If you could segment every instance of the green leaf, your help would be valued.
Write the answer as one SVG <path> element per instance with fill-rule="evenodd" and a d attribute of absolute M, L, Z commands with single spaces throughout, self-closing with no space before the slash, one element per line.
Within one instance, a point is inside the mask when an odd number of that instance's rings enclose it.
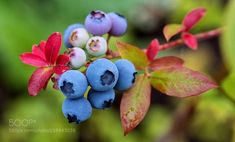
<path fill-rule="evenodd" d="M 153 71 L 161 68 L 165 68 L 173 66 L 177 66 L 179 65 L 179 66 L 183 65 L 184 61 L 184 60 L 178 57 L 174 56 L 168 56 L 164 57 L 158 58 L 154 60 L 150 63 L 148 67 L 149 67 L 149 69 L 153 70 Z"/>
<path fill-rule="evenodd" d="M 151 86 L 147 76 L 145 75 L 139 75 L 138 77 L 137 75 L 136 81 L 133 87 L 124 93 L 121 102 L 120 107 L 120 111 L 122 126 L 124 131 L 124 135 L 128 134 L 132 129 L 133 129 L 142 121 L 146 114 L 148 110 L 150 105 L 151 91 Z"/>
<path fill-rule="evenodd" d="M 148 64 L 149 62 L 145 53 L 139 48 L 129 44 L 122 42 L 118 41 L 116 45 L 117 45 L 118 52 L 119 52 L 121 57 L 130 61 L 134 64 L 136 68 L 142 70 L 140 69 L 145 69 L 145 68 Z"/>
<path fill-rule="evenodd" d="M 217 87 L 216 83 L 210 80 L 204 75 L 199 72 L 194 71 L 189 69 L 182 66 L 171 66 L 173 67 L 166 68 L 162 68 L 151 73 L 151 85 L 156 89 L 167 95 L 171 96 L 180 97 L 186 97 L 198 95 L 209 90 Z"/>
<path fill-rule="evenodd" d="M 169 24 L 165 26 L 163 30 L 163 33 L 167 41 L 168 41 L 174 36 L 179 33 L 183 30 L 183 26 L 180 24 Z"/>
<path fill-rule="evenodd" d="M 233 0 L 228 6 L 228 10 L 226 14 L 225 20 L 226 26 L 224 29 L 224 31 L 222 37 L 222 48 L 221 48 L 223 53 L 223 57 L 225 60 L 227 65 L 231 70 L 235 69 L 235 64 L 234 60 L 235 52 L 235 25 L 235 13 L 235 0 Z"/>
<path fill-rule="evenodd" d="M 223 81 L 222 86 L 222 87 L 227 95 L 232 99 L 235 100 L 235 86 L 234 88 L 235 82 L 235 73 L 232 74 L 231 74 Z"/>

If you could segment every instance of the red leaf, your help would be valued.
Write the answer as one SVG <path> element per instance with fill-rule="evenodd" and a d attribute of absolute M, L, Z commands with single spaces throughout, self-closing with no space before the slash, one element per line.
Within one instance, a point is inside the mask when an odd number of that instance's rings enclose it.
<path fill-rule="evenodd" d="M 165 37 L 168 42 L 171 38 L 184 30 L 184 26 L 183 26 L 180 24 L 168 24 L 170 25 L 166 25 L 163 30 L 164 37 Z"/>
<path fill-rule="evenodd" d="M 54 64 L 58 56 L 61 45 L 61 38 L 62 38 L 60 33 L 56 32 L 57 33 L 53 33 L 52 36 L 51 34 L 47 41 L 45 48 L 45 55 L 47 60 L 50 64 Z"/>
<path fill-rule="evenodd" d="M 183 34 L 181 35 L 184 42 L 187 46 L 194 50 L 196 50 L 198 46 L 198 44 L 197 40 L 195 36 L 187 32 L 183 32 L 185 33 L 181 33 Z"/>
<path fill-rule="evenodd" d="M 46 41 L 41 41 L 39 45 L 39 48 L 43 51 L 45 51 Z"/>
<path fill-rule="evenodd" d="M 23 63 L 38 67 L 40 67 L 47 66 L 48 64 L 43 58 L 37 55 L 30 53 L 24 53 L 20 55 L 20 59 Z"/>
<path fill-rule="evenodd" d="M 33 45 L 32 49 L 32 53 L 41 57 L 46 60 L 44 52 L 46 42 L 45 41 L 41 41 L 39 45 Z"/>
<path fill-rule="evenodd" d="M 147 49 L 146 54 L 149 61 L 155 60 L 154 59 L 157 54 L 159 50 L 159 43 L 157 39 L 153 39 L 155 40 L 152 40 Z"/>
<path fill-rule="evenodd" d="M 206 11 L 206 9 L 204 8 L 197 8 L 193 10 L 188 13 L 184 18 L 182 23 L 185 27 L 185 31 L 186 31 L 190 30 L 193 26 L 199 22 L 201 18 L 205 15 Z"/>
<path fill-rule="evenodd" d="M 164 57 L 158 58 L 153 61 L 149 64 L 149 68 L 154 71 L 155 70 L 161 69 L 162 68 L 166 68 L 172 66 L 179 66 L 183 65 L 184 61 L 184 60 L 178 57 L 172 56 L 168 56 Z"/>
<path fill-rule="evenodd" d="M 186 97 L 198 95 L 209 90 L 217 87 L 216 83 L 212 81 L 206 76 L 199 72 L 186 68 L 182 66 L 171 66 L 173 67 L 166 68 L 162 68 L 151 73 L 151 75 L 150 80 L 153 87 L 158 90 L 165 94 L 170 96 L 181 97 Z"/>
<path fill-rule="evenodd" d="M 46 83 L 47 85 L 48 81 L 52 75 L 53 73 L 53 68 L 49 68 L 48 67 L 44 68 L 39 68 L 33 72 L 33 73 L 29 80 L 28 85 L 28 91 L 30 96 L 35 96 L 44 88 L 46 88 Z"/>
<path fill-rule="evenodd" d="M 66 71 L 70 69 L 68 65 L 67 65 L 70 60 L 70 57 L 68 55 L 64 54 L 60 55 L 59 55 L 56 62 L 56 66 L 54 68 L 54 72 L 57 74 L 61 74 Z"/>
<path fill-rule="evenodd" d="M 150 105 L 151 93 L 151 86 L 147 76 L 143 75 L 139 75 L 138 77 L 137 75 L 136 81 L 133 87 L 125 92 L 124 93 L 121 102 L 120 107 L 120 111 L 122 126 L 124 130 L 124 135 L 128 134 L 131 130 L 135 128 L 144 118 L 147 112 Z"/>
<path fill-rule="evenodd" d="M 70 57 L 68 55 L 64 54 L 60 55 L 59 55 L 56 62 L 57 65 L 67 65 L 70 60 Z"/>
<path fill-rule="evenodd" d="M 64 65 L 56 65 L 53 70 L 55 71 L 53 72 L 59 75 L 70 69 L 68 66 Z"/>

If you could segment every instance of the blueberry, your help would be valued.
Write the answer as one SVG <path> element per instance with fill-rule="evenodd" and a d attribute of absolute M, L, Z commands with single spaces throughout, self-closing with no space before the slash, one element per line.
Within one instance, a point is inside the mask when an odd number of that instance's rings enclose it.
<path fill-rule="evenodd" d="M 69 123 L 74 122 L 76 122 L 78 124 L 86 120 L 90 117 L 92 113 L 92 109 L 91 105 L 88 100 L 84 98 L 72 99 L 66 98 L 63 103 L 62 107 L 62 111 L 64 115 L 68 120 Z"/>
<path fill-rule="evenodd" d="M 91 104 L 93 108 L 99 109 L 103 109 L 110 108 L 115 98 L 115 93 L 113 89 L 111 89 L 107 91 L 96 91 L 91 89 L 90 91 L 89 89 L 88 95 L 88 99 Z"/>
<path fill-rule="evenodd" d="M 110 31 L 109 32 L 110 35 L 117 36 L 121 36 L 125 34 L 127 30 L 127 21 L 125 17 L 117 13 L 111 12 L 113 13 L 108 13 L 108 15 L 110 18 L 112 22 L 112 26 Z"/>
<path fill-rule="evenodd" d="M 61 75 L 61 76 L 59 80 L 59 87 L 60 89 L 66 97 L 73 99 L 81 97 L 83 97 L 84 94 L 88 86 L 88 83 L 86 78 L 84 74 L 83 75 L 80 71 L 74 70 L 69 70 L 65 72 Z"/>
<path fill-rule="evenodd" d="M 136 70 L 133 64 L 129 61 L 125 59 L 120 59 L 115 62 L 116 67 L 117 66 L 119 73 L 119 77 L 116 85 L 115 88 L 116 89 L 120 91 L 123 91 L 128 89 L 132 86 L 135 81 Z"/>
<path fill-rule="evenodd" d="M 81 48 L 86 45 L 87 40 L 88 42 L 89 36 L 89 35 L 85 28 L 77 28 L 75 29 L 71 32 L 71 33 L 69 37 L 69 42 L 72 46 L 77 47 L 81 47 Z"/>
<path fill-rule="evenodd" d="M 78 68 L 85 64 L 86 60 L 86 53 L 80 48 L 74 47 L 73 49 L 72 47 L 70 54 L 69 52 L 70 59 L 70 63 L 74 68 Z"/>
<path fill-rule="evenodd" d="M 91 38 L 90 38 L 87 43 L 86 47 L 87 51 L 90 55 L 97 56 L 99 56 L 105 54 L 107 50 L 107 43 L 105 39 L 102 37 L 96 36 Z"/>
<path fill-rule="evenodd" d="M 112 22 L 111 24 L 111 20 L 107 14 L 102 11 L 96 10 L 98 11 L 91 11 L 89 15 L 86 17 L 85 22 L 85 27 L 89 33 L 90 33 L 96 36 L 100 36 L 109 32 L 111 28 Z"/>
<path fill-rule="evenodd" d="M 84 25 L 83 25 L 79 23 L 75 23 L 77 24 L 73 24 L 67 27 L 68 28 L 64 31 L 64 35 L 63 40 L 65 44 L 66 47 L 71 48 L 74 46 L 70 43 L 70 38 L 71 34 L 73 31 L 74 30 L 78 28 L 84 28 Z"/>
<path fill-rule="evenodd" d="M 89 83 L 94 90 L 99 91 L 106 91 L 111 89 L 115 86 L 118 79 L 118 70 L 115 64 L 110 61 L 110 60 L 103 58 L 101 58 L 91 63 L 88 67 L 86 73 L 87 78 Z"/>

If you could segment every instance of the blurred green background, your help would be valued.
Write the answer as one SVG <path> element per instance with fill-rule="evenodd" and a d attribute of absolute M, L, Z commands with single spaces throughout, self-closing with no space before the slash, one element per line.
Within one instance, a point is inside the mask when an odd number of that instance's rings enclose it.
<path fill-rule="evenodd" d="M 45 141 L 68 141 L 91 142 L 207 142 L 235 142 L 235 39 L 235 0 L 150 0 L 127 0 L 123 1 L 117 0 L 49 0 L 0 0 L 0 76 L 1 80 L 0 85 L 0 142 L 19 142 L 28 141 L 32 142 Z M 63 32 L 68 25 L 78 22 L 83 22 L 87 14 L 92 10 L 102 10 L 108 12 L 114 11 L 122 14 L 127 17 L 129 26 L 128 33 L 120 39 L 114 37 L 111 42 L 113 47 L 116 40 L 122 40 L 143 48 L 145 48 L 152 39 L 157 37 L 163 44 L 164 42 L 162 31 L 163 26 L 169 23 L 180 23 L 186 13 L 194 7 L 204 7 L 208 10 L 205 17 L 191 32 L 196 33 L 206 31 L 223 26 L 224 30 L 223 36 L 213 38 L 205 41 L 201 41 L 197 51 L 193 51 L 183 46 L 162 52 L 159 56 L 170 55 L 175 55 L 185 59 L 187 67 L 204 72 L 220 84 L 220 88 L 205 93 L 200 96 L 184 99 L 180 99 L 172 97 L 168 97 L 154 90 L 152 92 L 152 103 L 150 109 L 142 123 L 132 132 L 128 136 L 123 136 L 119 114 L 119 107 L 121 95 L 117 96 L 117 99 L 112 109 L 100 111 L 94 111 L 91 119 L 79 125 L 67 123 L 61 111 L 61 107 L 64 97 L 60 92 L 52 89 L 52 84 L 50 83 L 47 90 L 42 92 L 36 97 L 29 97 L 27 93 L 27 82 L 34 68 L 27 65 L 22 64 L 19 59 L 19 55 L 23 52 L 31 51 L 31 46 L 48 37 L 51 33 L 56 31 Z"/>

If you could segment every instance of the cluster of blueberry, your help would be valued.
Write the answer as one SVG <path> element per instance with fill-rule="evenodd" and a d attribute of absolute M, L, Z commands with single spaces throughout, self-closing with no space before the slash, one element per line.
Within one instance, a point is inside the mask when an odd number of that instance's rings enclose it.
<path fill-rule="evenodd" d="M 136 71 L 134 65 L 130 61 L 123 59 L 119 59 L 114 63 L 106 58 L 101 58 L 91 63 L 87 69 L 85 75 L 79 71 L 75 70 L 69 70 L 62 74 L 58 81 L 58 85 L 63 94 L 67 97 L 64 102 L 62 108 L 64 115 L 70 122 L 75 122 L 79 123 L 87 119 L 91 116 L 92 111 L 92 107 L 98 109 L 103 109 L 110 108 L 115 98 L 115 93 L 114 89 L 120 91 L 124 91 L 128 89 L 132 86 L 135 80 Z M 89 84 L 90 88 L 88 93 L 87 100 L 84 96 Z"/>
<path fill-rule="evenodd" d="M 115 90 L 120 91 L 124 91 L 132 87 L 132 86 L 135 81 L 136 70 L 133 64 L 129 61 L 124 59 L 120 59 L 114 62 L 105 58 L 101 58 L 90 63 L 86 70 L 85 74 L 77 70 L 69 70 L 63 73 L 58 79 L 57 85 L 58 87 L 66 97 L 62 106 L 62 110 L 64 115 L 68 120 L 70 122 L 74 122 L 79 123 L 86 120 L 91 116 L 92 112 L 92 107 L 96 109 L 103 109 L 110 108 L 115 98 Z M 65 31 L 64 36 L 64 40 L 65 44 L 70 50 L 70 63 L 73 68 L 79 68 L 86 63 L 86 52 L 91 56 L 100 56 L 106 53 L 108 48 L 107 41 L 101 36 L 107 33 L 113 36 L 120 36 L 125 33 L 127 28 L 127 24 L 126 19 L 118 14 L 114 13 L 109 13 L 107 14 L 101 11 L 92 11 L 87 17 L 85 21 L 85 25 L 77 24 L 72 25 L 68 27 Z M 95 35 L 89 39 L 89 33 Z M 87 97 L 84 96 L 89 89 Z M 82 49 L 85 45 L 85 50 Z"/>
<path fill-rule="evenodd" d="M 72 67 L 77 68 L 81 67 L 85 63 L 87 58 L 85 52 L 86 51 L 90 56 L 99 56 L 103 55 L 107 52 L 108 48 L 107 41 L 101 36 L 108 33 L 110 37 L 111 36 L 120 36 L 124 35 L 127 30 L 127 22 L 125 18 L 121 15 L 113 12 L 107 14 L 102 11 L 92 11 L 86 18 L 84 25 L 83 25 L 79 23 L 71 25 L 65 30 L 64 37 L 64 42 L 66 46 L 66 47 L 71 48 L 70 54 Z M 89 33 L 94 36 L 90 37 Z M 83 50 L 84 46 L 85 47 L 85 51 Z"/>

